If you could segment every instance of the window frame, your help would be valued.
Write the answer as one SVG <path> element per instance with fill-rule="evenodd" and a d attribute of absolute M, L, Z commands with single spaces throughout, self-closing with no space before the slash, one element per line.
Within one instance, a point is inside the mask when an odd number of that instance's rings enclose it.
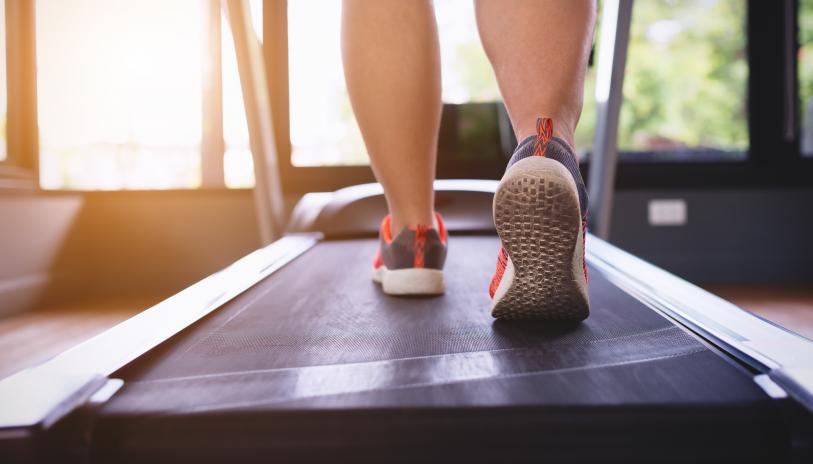
<path fill-rule="evenodd" d="M 625 152 L 621 151 L 616 183 L 617 189 L 682 189 L 813 188 L 813 159 L 803 156 L 800 149 L 800 132 L 797 61 L 799 45 L 798 30 L 798 0 L 767 2 L 757 0 L 747 0 L 746 27 L 748 66 L 747 100 L 749 144 L 743 160 L 716 162 L 689 161 L 675 162 L 623 162 Z"/>
<path fill-rule="evenodd" d="M 221 16 L 220 0 L 206 0 L 203 4 L 204 64 L 201 94 L 202 114 L 201 140 L 199 154 L 201 162 L 201 186 L 194 188 L 98 190 L 94 189 L 43 189 L 39 182 L 39 147 L 37 81 L 36 0 L 0 0 L 5 2 L 6 24 L 7 115 L 7 158 L 0 162 L 0 189 L 13 189 L 36 190 L 49 193 L 90 194 L 118 194 L 124 192 L 185 192 L 201 190 L 234 190 L 225 186 L 224 165 L 225 146 L 223 134 Z"/>
<path fill-rule="evenodd" d="M 36 94 L 36 64 L 34 3 L 26 1 L 5 0 L 4 6 L 5 10 L 6 83 L 7 101 L 6 115 L 7 119 L 6 136 L 6 159 L 0 161 L 0 189 L 35 189 L 38 184 L 38 144 Z"/>

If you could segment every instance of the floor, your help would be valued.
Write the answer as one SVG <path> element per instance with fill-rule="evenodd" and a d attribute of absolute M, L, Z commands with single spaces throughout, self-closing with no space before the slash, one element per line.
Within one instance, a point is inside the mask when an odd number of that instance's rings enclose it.
<path fill-rule="evenodd" d="M 78 303 L 48 307 L 36 311 L 0 318 L 0 379 L 23 369 L 43 362 L 71 347 L 121 322 L 158 302 L 160 298 L 142 298 L 136 298 Z"/>
<path fill-rule="evenodd" d="M 20 370 L 40 363 L 130 317 L 160 301 L 161 297 L 143 297 L 123 300 L 98 301 L 49 307 L 38 311 L 0 318 L 0 379 Z M 762 317 L 813 340 L 813 286 L 748 286 L 726 285 L 706 287 L 708 290 Z"/>
<path fill-rule="evenodd" d="M 733 285 L 710 286 L 705 289 L 763 318 L 813 340 L 813 285 L 782 286 L 756 285 L 751 286 Z"/>

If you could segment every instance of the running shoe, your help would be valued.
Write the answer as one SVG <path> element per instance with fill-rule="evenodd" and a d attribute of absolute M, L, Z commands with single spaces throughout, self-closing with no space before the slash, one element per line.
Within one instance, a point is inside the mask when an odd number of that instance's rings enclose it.
<path fill-rule="evenodd" d="M 391 295 L 433 295 L 442 294 L 445 288 L 442 269 L 445 261 L 447 250 L 447 234 L 440 214 L 435 213 L 437 228 L 427 225 L 407 226 L 393 239 L 391 228 L 391 220 L 389 215 L 384 218 L 379 229 L 380 246 L 373 260 L 373 280 L 381 285 L 384 292 Z"/>
<path fill-rule="evenodd" d="M 548 118 L 539 118 L 537 122 L 537 134 L 526 139 L 517 147 L 497 188 L 493 204 L 494 222 L 501 241 L 496 268 L 489 290 L 492 301 L 492 316 L 501 319 L 532 319 L 556 321 L 580 321 L 590 315 L 587 288 L 587 271 L 584 260 L 587 211 L 587 196 L 573 151 L 564 140 L 553 136 L 553 121 Z"/>

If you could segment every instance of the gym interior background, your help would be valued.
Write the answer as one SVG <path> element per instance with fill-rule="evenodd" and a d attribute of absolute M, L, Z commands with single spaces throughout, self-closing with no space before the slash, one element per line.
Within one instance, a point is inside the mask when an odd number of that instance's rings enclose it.
<path fill-rule="evenodd" d="M 5 0 L 0 7 L 0 154 L 0 377 L 39 362 L 156 303 L 257 248 L 260 242 L 252 194 L 252 160 L 233 43 L 218 1 L 108 0 Z M 778 3 L 752 0 L 652 0 L 634 5 L 618 138 L 620 154 L 610 242 L 808 338 L 813 337 L 813 117 L 813 0 L 799 0 L 789 18 Z M 332 190 L 372 179 L 364 149 L 344 88 L 338 43 L 340 2 L 331 0 L 251 1 L 255 32 L 262 38 L 274 108 L 275 133 L 286 203 L 291 208 L 304 192 Z M 435 2 L 441 37 L 444 110 L 438 176 L 496 178 L 501 175 L 511 137 L 505 131 L 496 83 L 479 43 L 470 0 Z M 595 122 L 595 67 L 590 68 L 577 146 L 584 170 L 588 170 Z"/>

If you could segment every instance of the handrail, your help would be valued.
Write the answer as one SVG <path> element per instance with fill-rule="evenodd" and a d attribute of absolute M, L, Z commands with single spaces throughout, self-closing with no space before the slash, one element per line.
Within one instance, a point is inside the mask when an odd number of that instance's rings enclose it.
<path fill-rule="evenodd" d="M 630 30 L 633 0 L 605 0 L 602 14 L 601 33 L 599 42 L 595 92 L 597 120 L 593 146 L 591 151 L 588 188 L 591 200 L 590 211 L 590 230 L 599 237 L 605 240 L 609 238 L 616 168 L 618 155 L 617 142 L 620 109 L 623 98 L 623 84 Z"/>
<path fill-rule="evenodd" d="M 281 236 L 284 230 L 284 204 L 271 109 L 271 101 L 264 57 L 261 45 L 252 26 L 250 6 L 248 0 L 224 0 L 223 8 L 228 17 L 235 48 L 253 160 L 255 179 L 254 195 L 261 240 L 263 245 L 269 244 Z"/>

